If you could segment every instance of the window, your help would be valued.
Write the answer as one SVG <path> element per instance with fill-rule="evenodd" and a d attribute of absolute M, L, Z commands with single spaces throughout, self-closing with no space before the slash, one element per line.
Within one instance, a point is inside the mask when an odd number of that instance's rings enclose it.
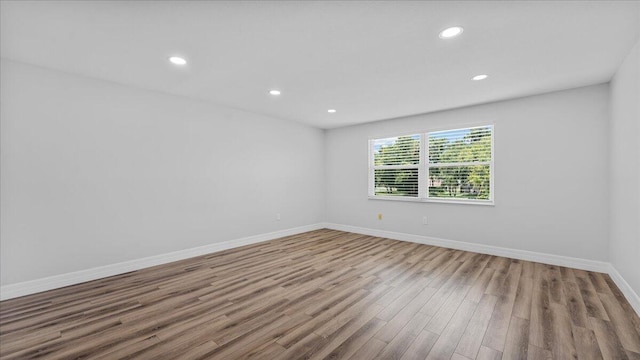
<path fill-rule="evenodd" d="M 411 134 L 370 140 L 369 179 L 370 179 L 369 194 L 371 198 L 407 200 L 493 204 L 493 125 L 484 126 Z"/>

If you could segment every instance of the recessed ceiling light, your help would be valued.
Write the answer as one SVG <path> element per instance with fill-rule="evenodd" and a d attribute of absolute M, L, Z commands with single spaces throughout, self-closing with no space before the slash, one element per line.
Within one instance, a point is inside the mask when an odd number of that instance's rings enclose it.
<path fill-rule="evenodd" d="M 281 94 L 282 93 L 278 90 L 271 90 L 268 92 L 272 95 L 276 95 L 276 96 Z"/>
<path fill-rule="evenodd" d="M 336 113 L 336 110 L 334 109 L 330 109 L 326 111 L 329 113 Z"/>
<path fill-rule="evenodd" d="M 454 27 L 452 27 L 445 29 L 439 33 L 439 37 L 443 39 L 455 37 L 459 35 L 463 32 L 463 28 L 458 26 Z"/>
<path fill-rule="evenodd" d="M 186 65 L 187 61 L 184 58 L 176 56 L 173 56 L 169 58 L 169 60 L 170 62 L 176 65 Z"/>
<path fill-rule="evenodd" d="M 477 75 L 472 78 L 472 80 L 477 81 L 486 79 L 489 76 L 485 74 L 479 74 L 481 75 Z"/>

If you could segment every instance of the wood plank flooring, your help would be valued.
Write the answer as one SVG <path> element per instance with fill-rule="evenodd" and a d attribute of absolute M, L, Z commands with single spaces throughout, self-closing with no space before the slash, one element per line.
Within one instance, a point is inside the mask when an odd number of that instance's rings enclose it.
<path fill-rule="evenodd" d="M 511 259 L 325 229 L 199 257 L 7 301 L 0 302 L 0 358 L 5 359 L 86 359 L 442 359 L 640 359 L 640 320 L 608 275 Z"/>

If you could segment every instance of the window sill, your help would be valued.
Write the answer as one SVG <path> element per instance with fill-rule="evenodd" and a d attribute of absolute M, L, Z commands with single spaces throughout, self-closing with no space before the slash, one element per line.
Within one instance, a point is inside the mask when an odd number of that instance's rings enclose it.
<path fill-rule="evenodd" d="M 373 196 L 369 195 L 367 199 L 372 200 L 395 201 L 411 202 L 432 203 L 450 204 L 467 205 L 495 206 L 494 200 L 490 201 L 456 200 L 426 199 L 418 198 L 386 196 Z"/>

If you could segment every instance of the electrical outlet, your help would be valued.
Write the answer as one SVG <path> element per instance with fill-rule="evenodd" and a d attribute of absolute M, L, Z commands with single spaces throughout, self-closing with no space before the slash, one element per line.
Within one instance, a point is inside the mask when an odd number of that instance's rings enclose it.
<path fill-rule="evenodd" d="M 426 216 L 425 215 L 422 219 L 422 224 L 424 225 L 428 225 L 428 220 Z"/>
<path fill-rule="evenodd" d="M 276 213 L 276 220 L 279 221 L 281 220 L 281 215 L 280 213 Z"/>
<path fill-rule="evenodd" d="M 382 220 L 382 213 L 379 213 L 377 216 L 378 220 Z"/>

